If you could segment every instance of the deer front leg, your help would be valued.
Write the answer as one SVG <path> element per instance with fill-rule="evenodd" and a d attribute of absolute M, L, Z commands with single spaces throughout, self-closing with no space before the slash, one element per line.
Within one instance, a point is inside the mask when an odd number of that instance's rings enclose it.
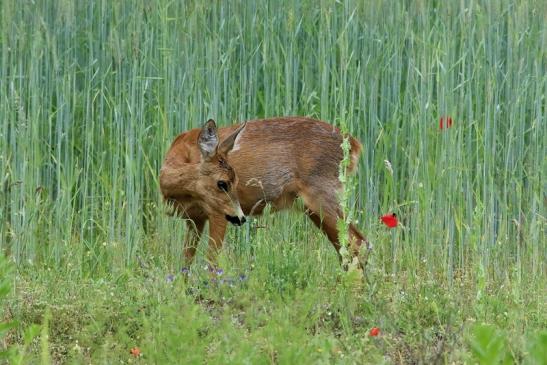
<path fill-rule="evenodd" d="M 214 270 L 217 266 L 217 259 L 219 252 L 222 247 L 223 241 L 225 234 L 226 230 L 227 222 L 225 218 L 221 216 L 209 216 L 209 246 L 208 248 L 207 259 L 210 265 Z"/>
<path fill-rule="evenodd" d="M 184 245 L 184 249 L 185 263 L 189 268 L 193 261 L 196 251 L 197 246 L 199 243 L 201 235 L 203 231 L 206 219 L 202 218 L 192 218 L 186 221 L 187 229 Z"/>

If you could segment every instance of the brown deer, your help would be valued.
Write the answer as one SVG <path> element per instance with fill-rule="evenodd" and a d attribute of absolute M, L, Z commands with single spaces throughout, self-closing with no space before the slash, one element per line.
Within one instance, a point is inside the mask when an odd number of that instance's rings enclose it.
<path fill-rule="evenodd" d="M 339 180 L 339 165 L 344 156 L 341 147 L 343 138 L 338 129 L 325 122 L 303 117 L 285 117 L 252 121 L 218 129 L 213 120 L 207 121 L 201 129 L 197 128 L 183 133 L 176 137 L 167 154 L 160 172 L 160 188 L 165 200 L 173 204 L 174 212 L 187 220 L 188 228 L 184 251 L 187 263 L 191 264 L 206 222 L 209 221 L 209 247 L 207 255 L 210 264 L 214 265 L 218 251 L 222 245 L 228 222 L 237 225 L 245 223 L 245 216 L 260 214 L 268 203 L 274 211 L 290 207 L 299 196 L 303 200 L 306 215 L 325 233 L 340 257 L 340 246 L 336 221 L 343 215 L 337 197 L 342 185 Z M 357 257 L 360 247 L 366 240 L 353 224 L 349 230 L 352 256 Z M 350 162 L 348 173 L 355 170 L 362 147 L 358 140 L 350 136 Z"/>

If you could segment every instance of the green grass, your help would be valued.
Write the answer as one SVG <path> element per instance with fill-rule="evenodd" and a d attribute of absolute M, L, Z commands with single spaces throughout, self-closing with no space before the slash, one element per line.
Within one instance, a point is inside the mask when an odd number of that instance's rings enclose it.
<path fill-rule="evenodd" d="M 168 1 L 3 1 L 0 7 L 0 249 L 15 270 L 10 274 L 0 264 L 0 288 L 11 287 L 4 298 L 0 319 L 17 323 L 0 341 L 0 350 L 10 348 L 12 359 L 26 363 L 423 363 L 542 363 L 547 346 L 546 190 L 547 32 L 544 24 L 547 5 L 542 1 L 275 1 L 172 2 Z M 164 154 L 175 135 L 212 117 L 223 126 L 242 120 L 281 115 L 308 115 L 345 127 L 363 143 L 364 151 L 358 173 L 348 189 L 351 214 L 374 246 L 367 269 L 367 280 L 359 285 L 345 281 L 330 243 L 300 214 L 293 212 L 258 217 L 239 229 L 231 228 L 220 261 L 233 285 L 204 285 L 203 246 L 188 281 L 181 276 L 183 223 L 167 216 L 159 195 L 158 174 Z M 402 224 L 392 231 L 380 224 L 379 215 L 396 212 Z M 451 116 L 453 127 L 439 130 L 439 117 Z M 138 345 L 143 357 L 132 358 L 128 351 Z M 379 337 L 367 336 L 374 325 L 382 329 Z M 172 284 L 165 281 L 168 274 L 177 274 Z"/>

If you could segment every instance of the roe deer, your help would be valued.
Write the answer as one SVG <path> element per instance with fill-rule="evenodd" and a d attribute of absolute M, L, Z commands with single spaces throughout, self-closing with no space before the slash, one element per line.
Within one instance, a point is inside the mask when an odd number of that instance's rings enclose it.
<path fill-rule="evenodd" d="M 307 216 L 325 233 L 340 257 L 337 221 L 342 215 L 338 200 L 341 184 L 339 180 L 339 165 L 344 156 L 341 148 L 342 136 L 335 127 L 325 122 L 303 117 L 285 117 L 252 121 L 218 129 L 213 119 L 208 121 L 201 127 L 182 133 L 175 139 L 166 155 L 160 174 L 160 186 L 164 199 L 173 204 L 174 212 L 187 220 L 188 228 L 184 251 L 188 266 L 192 261 L 205 224 L 209 219 L 209 247 L 207 256 L 211 265 L 215 264 L 218 251 L 222 245 L 228 221 L 238 226 L 245 222 L 245 216 L 260 214 L 268 203 L 275 211 L 290 207 L 297 197 L 302 198 Z M 360 247 L 366 240 L 353 224 L 349 229 L 352 256 L 357 256 Z M 348 173 L 355 170 L 362 147 L 358 140 L 350 136 L 350 162 Z"/>

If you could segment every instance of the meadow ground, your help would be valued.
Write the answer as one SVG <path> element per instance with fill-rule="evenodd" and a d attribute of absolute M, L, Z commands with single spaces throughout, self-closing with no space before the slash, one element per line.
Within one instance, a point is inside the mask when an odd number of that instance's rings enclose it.
<path fill-rule="evenodd" d="M 0 360 L 9 363 L 260 364 L 497 363 L 547 363 L 546 186 L 545 176 L 547 59 L 546 3 L 542 1 L 276 1 L 177 2 L 169 1 L 4 1 L 0 2 L 0 296 Z M 158 174 L 164 154 L 175 135 L 213 117 L 221 126 L 242 120 L 284 115 L 308 115 L 346 128 L 363 143 L 364 150 L 357 175 L 346 184 L 347 211 L 374 245 L 363 281 L 350 280 L 341 270 L 329 241 L 300 213 L 265 214 L 240 228 L 230 228 L 220 261 L 225 273 L 213 284 L 203 268 L 203 243 L 195 266 L 183 273 L 183 222 L 166 215 L 159 195 Z M 378 218 L 395 211 L 400 225 L 390 230 Z"/>

